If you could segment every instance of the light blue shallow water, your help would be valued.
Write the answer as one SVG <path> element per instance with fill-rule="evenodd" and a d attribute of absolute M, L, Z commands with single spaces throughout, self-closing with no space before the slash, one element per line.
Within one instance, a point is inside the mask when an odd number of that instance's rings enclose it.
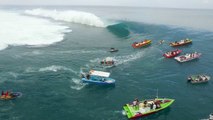
<path fill-rule="evenodd" d="M 159 11 L 156 14 L 165 12 L 165 9 L 117 8 L 66 7 L 54 7 L 60 10 L 71 9 L 86 11 L 94 13 L 100 17 L 121 24 L 112 25 L 105 28 L 100 28 L 66 22 L 62 23 L 71 28 L 72 32 L 66 33 L 64 37 L 63 41 L 43 47 L 15 46 L 10 46 L 0 52 L 0 86 L 1 90 L 8 90 L 19 91 L 23 93 L 23 97 L 10 101 L 0 101 L 0 120 L 78 120 L 126 120 L 127 118 L 122 115 L 122 106 L 127 103 L 131 102 L 136 97 L 142 99 L 151 98 L 155 97 L 157 88 L 159 91 L 159 97 L 175 98 L 175 102 L 172 106 L 163 111 L 145 118 L 145 120 L 196 120 L 208 117 L 208 114 L 212 112 L 213 94 L 213 84 L 211 80 L 208 84 L 193 85 L 186 83 L 186 77 L 191 74 L 204 73 L 213 76 L 212 72 L 213 64 L 212 44 L 213 34 L 210 28 L 203 29 L 203 25 L 194 26 L 189 22 L 190 26 L 184 27 L 187 22 L 181 25 L 181 20 L 177 23 L 170 21 L 168 26 L 166 22 L 157 23 L 153 11 Z M 117 60 L 117 66 L 113 68 L 104 70 L 111 72 L 111 77 L 117 80 L 115 86 L 106 86 L 86 85 L 81 83 L 79 76 L 79 71 L 81 67 L 89 68 L 98 65 L 99 61 L 108 56 L 112 57 Z M 181 64 L 172 59 L 165 59 L 161 54 L 172 49 L 168 44 L 169 42 L 179 40 L 184 38 L 190 38 L 194 41 L 192 45 L 181 47 L 184 53 L 197 51 L 202 53 L 201 59 Z M 173 16 L 177 15 L 174 19 L 182 19 L 178 15 L 183 14 L 183 16 L 189 16 L 195 14 L 209 20 L 212 15 L 212 11 L 182 10 L 170 10 L 169 14 L 174 13 Z M 132 49 L 131 44 L 135 41 L 139 41 L 145 39 L 153 39 L 152 45 L 146 48 L 138 49 Z M 110 47 L 116 47 L 120 51 L 114 54 L 107 52 Z M 143 22 L 143 13 L 145 14 L 144 20 L 152 19 L 154 24 Z M 162 39 L 167 41 L 163 44 L 158 46 L 158 41 Z M 17 7 L 15 11 L 21 11 L 27 9 Z M 2 8 L 11 11 L 11 7 Z M 198 20 L 201 23 L 206 21 Z M 153 14 L 149 16 L 149 12 Z"/>

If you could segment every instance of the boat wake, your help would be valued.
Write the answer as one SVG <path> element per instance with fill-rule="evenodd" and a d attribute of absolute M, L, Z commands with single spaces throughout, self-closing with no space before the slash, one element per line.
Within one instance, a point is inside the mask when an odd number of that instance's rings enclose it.
<path fill-rule="evenodd" d="M 25 14 L 34 16 L 50 18 L 57 21 L 62 21 L 66 22 L 77 23 L 91 26 L 100 27 L 106 27 L 105 23 L 99 17 L 92 13 L 80 11 L 68 10 L 64 11 L 52 10 L 37 8 L 38 9 L 26 10 L 25 9 Z"/>
<path fill-rule="evenodd" d="M 102 50 L 72 50 L 68 51 L 55 51 L 60 53 L 63 54 L 89 54 L 102 53 L 106 53 L 106 51 Z M 54 54 L 55 54 L 55 53 L 54 52 Z"/>
<path fill-rule="evenodd" d="M 112 57 L 115 62 L 116 67 L 118 65 L 119 65 L 134 61 L 138 59 L 143 57 L 146 52 L 144 51 L 139 51 L 141 52 L 137 52 L 133 54 L 122 56 L 114 56 Z M 94 64 L 96 63 L 99 64 L 101 60 L 105 59 L 103 58 L 97 58 L 89 61 Z"/>
<path fill-rule="evenodd" d="M 39 72 L 43 72 L 50 71 L 57 72 L 61 70 L 69 71 L 75 74 L 77 74 L 79 73 L 73 70 L 73 69 L 62 66 L 55 65 L 51 65 L 53 66 L 50 66 L 42 68 L 39 69 Z"/>
<path fill-rule="evenodd" d="M 82 81 L 81 80 L 76 78 L 72 78 L 72 80 L 70 81 L 72 85 L 71 84 L 70 88 L 76 90 L 81 90 L 83 88 L 85 88 L 83 87 L 87 84 L 82 83 Z M 74 84 L 74 85 L 73 86 L 73 84 Z"/>

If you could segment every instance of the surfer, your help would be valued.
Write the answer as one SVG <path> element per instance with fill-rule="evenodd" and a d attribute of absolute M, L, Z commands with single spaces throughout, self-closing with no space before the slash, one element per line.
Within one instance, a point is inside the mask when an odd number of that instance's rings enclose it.
<path fill-rule="evenodd" d="M 165 41 L 166 40 L 161 40 L 160 39 L 159 44 L 163 44 Z"/>

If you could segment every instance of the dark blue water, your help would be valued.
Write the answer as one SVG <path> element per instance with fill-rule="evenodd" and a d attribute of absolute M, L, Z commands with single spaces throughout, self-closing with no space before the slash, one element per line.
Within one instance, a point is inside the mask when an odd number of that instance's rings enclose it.
<path fill-rule="evenodd" d="M 129 20 L 112 18 L 109 22 L 115 22 L 120 24 L 111 24 L 107 27 L 96 27 L 66 22 L 63 23 L 73 31 L 65 34 L 62 41 L 42 47 L 32 47 L 23 45 L 19 46 L 12 45 L 0 51 L 0 86 L 1 90 L 6 90 L 19 91 L 23 93 L 22 97 L 9 101 L 0 101 L 0 120 L 95 120 L 126 120 L 127 118 L 122 115 L 122 106 L 127 103 L 131 102 L 134 98 L 145 99 L 156 97 L 157 88 L 159 92 L 159 97 L 173 98 L 175 101 L 168 109 L 144 118 L 146 120 L 195 120 L 205 118 L 212 112 L 213 94 L 213 84 L 211 80 L 205 84 L 193 85 L 186 82 L 187 75 L 194 74 L 205 73 L 213 77 L 212 71 L 213 65 L 212 42 L 213 34 L 210 29 L 201 29 L 191 26 L 185 27 L 178 25 L 153 24 L 138 20 Z M 117 66 L 109 69 L 101 69 L 111 73 L 111 77 L 116 80 L 115 86 L 104 86 L 88 85 L 81 83 L 79 72 L 81 67 L 88 68 L 93 68 L 98 65 L 99 61 L 108 56 L 115 58 Z M 173 49 L 167 43 L 179 40 L 185 38 L 189 38 L 193 40 L 193 44 L 179 48 L 185 53 L 197 51 L 202 53 L 201 59 L 185 63 L 179 63 L 172 59 L 166 59 L 161 55 L 165 52 Z M 103 8 L 89 8 L 75 7 L 78 10 L 96 11 L 99 16 L 110 13 L 114 16 L 128 17 L 125 13 L 120 14 L 109 11 L 123 10 L 129 12 L 137 12 L 142 10 L 138 8 Z M 139 49 L 133 49 L 131 46 L 132 42 L 144 40 L 142 39 L 151 39 L 153 42 L 151 46 Z M 112 47 L 118 48 L 120 52 L 114 53 L 106 52 Z M 158 45 L 159 40 L 165 40 L 164 44 Z M 19 11 L 25 8 L 17 8 Z M 196 9 L 193 13 L 197 14 Z M 176 14 L 181 12 L 174 11 Z M 57 9 L 65 9 L 61 7 Z M 187 10 L 184 11 L 187 15 Z"/>

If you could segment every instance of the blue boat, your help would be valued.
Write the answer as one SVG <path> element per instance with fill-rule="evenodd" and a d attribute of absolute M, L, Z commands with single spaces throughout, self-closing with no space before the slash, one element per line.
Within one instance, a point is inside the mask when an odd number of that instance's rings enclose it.
<path fill-rule="evenodd" d="M 110 74 L 109 72 L 98 71 L 94 70 L 90 70 L 89 73 L 86 73 L 81 70 L 81 72 L 82 82 L 92 84 L 106 85 L 110 85 L 115 83 L 115 80 L 111 78 L 109 78 Z"/>

